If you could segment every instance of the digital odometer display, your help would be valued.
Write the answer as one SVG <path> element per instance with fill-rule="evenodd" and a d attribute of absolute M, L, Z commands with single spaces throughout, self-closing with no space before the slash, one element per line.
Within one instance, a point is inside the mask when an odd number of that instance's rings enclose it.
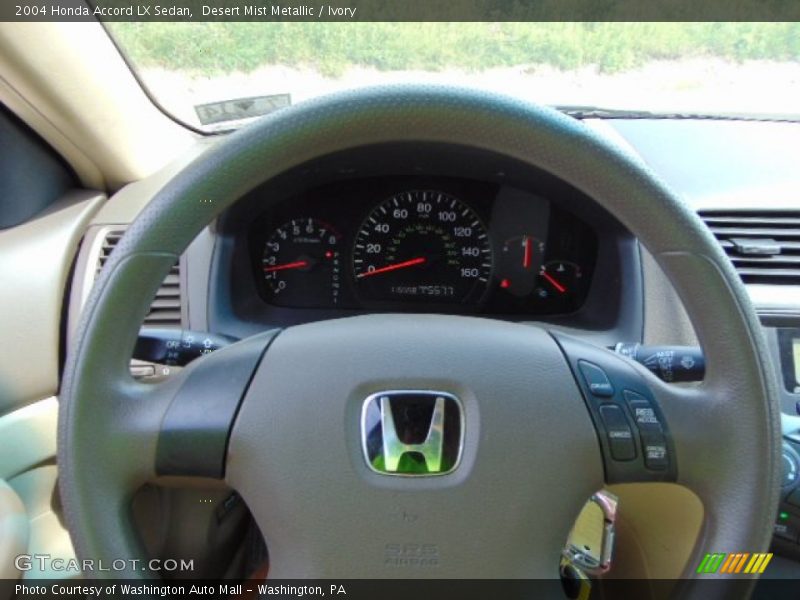
<path fill-rule="evenodd" d="M 399 300 L 427 303 L 458 303 L 477 302 L 487 290 L 492 268 L 492 250 L 486 228 L 476 213 L 458 198 L 438 190 L 416 190 L 396 194 L 381 202 L 366 218 L 356 236 L 353 254 L 353 272 L 359 295 L 365 300 L 386 301 Z"/>

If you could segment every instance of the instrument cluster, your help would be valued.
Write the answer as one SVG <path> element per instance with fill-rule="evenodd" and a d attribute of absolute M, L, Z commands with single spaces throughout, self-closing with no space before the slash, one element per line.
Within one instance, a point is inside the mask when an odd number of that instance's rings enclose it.
<path fill-rule="evenodd" d="M 297 308 L 330 308 L 435 312 L 510 314 L 563 314 L 577 311 L 585 301 L 591 283 L 597 252 L 597 237 L 591 226 L 548 199 L 510 186 L 457 179 L 417 179 L 408 177 L 395 179 L 376 178 L 326 185 L 280 203 L 254 221 L 249 234 L 253 271 L 261 298 L 274 306 Z"/>

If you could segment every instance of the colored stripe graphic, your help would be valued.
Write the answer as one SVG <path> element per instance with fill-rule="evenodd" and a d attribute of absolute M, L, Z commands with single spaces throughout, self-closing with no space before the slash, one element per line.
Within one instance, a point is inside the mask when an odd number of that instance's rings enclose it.
<path fill-rule="evenodd" d="M 740 555 L 738 554 L 732 553 L 727 555 L 727 557 L 722 566 L 720 570 L 721 573 L 727 573 L 732 572 L 732 566 L 735 565 Z"/>
<path fill-rule="evenodd" d="M 738 562 L 736 566 L 735 573 L 739 573 L 741 571 L 745 564 L 745 562 L 750 555 L 749 553 L 743 553 L 740 560 Z"/>
<path fill-rule="evenodd" d="M 765 572 L 767 566 L 773 557 L 773 553 L 767 553 L 765 554 L 761 554 L 762 560 L 756 569 L 750 572 L 763 573 Z"/>
<path fill-rule="evenodd" d="M 717 573 L 724 574 L 759 574 L 764 573 L 773 555 L 772 553 L 741 553 L 706 553 L 696 571 L 699 574 L 713 574 Z"/>
<path fill-rule="evenodd" d="M 728 557 L 720 571 L 722 573 L 727 573 L 731 574 L 740 572 L 744 565 L 745 560 L 750 556 L 749 553 L 736 553 L 732 554 L 729 554 Z"/>
<path fill-rule="evenodd" d="M 700 564 L 696 572 L 699 573 L 712 574 L 717 572 L 726 556 L 726 554 L 720 553 L 715 553 L 711 554 L 706 554 Z"/>

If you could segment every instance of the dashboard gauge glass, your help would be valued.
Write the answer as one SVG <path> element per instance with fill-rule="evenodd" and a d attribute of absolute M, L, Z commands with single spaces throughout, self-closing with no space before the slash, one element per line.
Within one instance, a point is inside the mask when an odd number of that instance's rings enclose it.
<path fill-rule="evenodd" d="M 545 251 L 545 243 L 533 235 L 529 234 L 523 234 L 504 240 L 498 262 L 499 288 L 516 297 L 527 297 L 532 293 L 536 284 L 537 276 Z"/>
<path fill-rule="evenodd" d="M 342 180 L 311 188 L 262 208 L 264 194 L 252 195 L 250 212 L 242 212 L 238 233 L 247 228 L 248 263 L 234 261 L 230 266 L 232 279 L 246 267 L 254 274 L 258 293 L 268 306 L 266 310 L 282 323 L 298 323 L 321 316 L 355 314 L 366 311 L 424 312 L 495 315 L 512 319 L 531 316 L 568 315 L 581 311 L 595 286 L 612 294 L 620 283 L 610 242 L 599 243 L 598 231 L 605 231 L 605 240 L 616 238 L 604 215 L 587 212 L 564 191 L 547 190 L 547 194 L 513 186 L 462 179 L 422 176 L 383 176 Z M 599 256 L 607 256 L 602 279 L 594 275 Z M 240 294 L 235 310 L 251 310 Z M 286 194 L 280 186 L 270 196 Z"/>
<path fill-rule="evenodd" d="M 326 223 L 312 218 L 297 218 L 283 224 L 270 234 L 264 245 L 260 267 L 266 284 L 268 300 L 273 304 L 280 306 L 313 307 L 322 304 L 338 305 L 340 286 L 340 234 Z"/>
<path fill-rule="evenodd" d="M 571 261 L 565 260 L 551 260 L 544 264 L 539 271 L 539 286 L 536 293 L 542 298 L 547 298 L 553 296 L 558 297 L 562 296 L 568 298 L 574 296 L 581 287 L 583 276 L 580 266 Z"/>
<path fill-rule="evenodd" d="M 487 229 L 475 211 L 453 195 L 437 190 L 416 190 L 395 194 L 382 202 L 370 212 L 356 235 L 353 253 L 353 274 L 359 296 L 366 301 L 400 301 L 434 304 L 478 303 L 487 290 L 492 270 L 492 251 Z"/>

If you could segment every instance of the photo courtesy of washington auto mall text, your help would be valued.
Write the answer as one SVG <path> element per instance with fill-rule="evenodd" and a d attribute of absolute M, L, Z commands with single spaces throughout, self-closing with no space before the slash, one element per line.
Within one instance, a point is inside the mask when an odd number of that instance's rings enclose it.
<path fill-rule="evenodd" d="M 141 598 L 164 597 L 213 598 L 262 597 L 287 598 L 320 597 L 347 597 L 347 587 L 340 583 L 327 583 L 323 585 L 283 584 L 251 581 L 233 584 L 200 582 L 196 583 L 171 582 L 167 583 L 105 583 L 97 580 L 95 583 L 81 582 L 70 582 L 41 584 L 29 583 L 19 583 L 15 585 L 15 597 L 20 598 Z"/>

